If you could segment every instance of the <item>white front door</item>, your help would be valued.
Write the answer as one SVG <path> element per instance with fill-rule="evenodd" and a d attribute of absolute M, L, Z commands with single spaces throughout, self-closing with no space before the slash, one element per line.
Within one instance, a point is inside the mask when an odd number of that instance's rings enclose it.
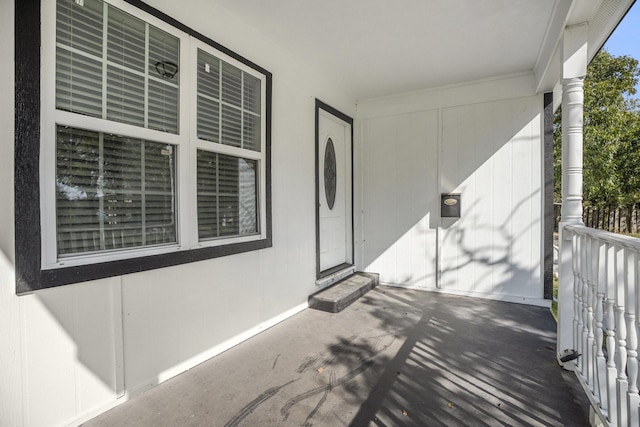
<path fill-rule="evenodd" d="M 352 161 L 352 119 L 318 101 L 316 108 L 317 113 L 317 203 L 317 237 L 318 263 L 317 272 L 319 278 L 353 265 Z"/>

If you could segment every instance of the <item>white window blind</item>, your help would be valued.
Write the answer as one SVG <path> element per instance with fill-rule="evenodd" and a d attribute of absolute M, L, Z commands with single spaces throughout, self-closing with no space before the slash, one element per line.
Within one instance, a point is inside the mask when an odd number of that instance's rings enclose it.
<path fill-rule="evenodd" d="M 149 61 L 147 65 L 149 70 L 148 93 L 148 108 L 147 115 L 149 128 L 168 132 L 177 133 L 179 116 L 179 88 L 177 78 L 162 78 L 158 71 L 163 70 L 163 66 L 179 66 L 179 40 L 173 36 L 152 26 L 149 26 L 149 36 L 148 51 Z"/>
<path fill-rule="evenodd" d="M 240 236 L 258 233 L 257 184 L 257 161 L 201 150 L 197 151 L 197 191 L 198 213 L 198 234 L 200 240 L 229 236 Z"/>
<path fill-rule="evenodd" d="M 261 151 L 261 80 L 205 51 L 198 49 L 197 70 L 197 135 L 199 139 L 242 149 Z M 215 146 L 210 146 L 211 151 L 197 150 L 197 189 L 198 235 L 200 240 L 231 236 L 242 236 L 258 233 L 258 176 L 259 160 L 224 154 L 214 153 Z"/>
<path fill-rule="evenodd" d="M 222 60 L 199 49 L 198 53 L 197 126 L 197 134 L 198 138 L 231 146 L 257 151 L 261 151 L 261 80 Z"/>
<path fill-rule="evenodd" d="M 56 108 L 97 117 L 102 117 L 102 81 L 103 65 L 101 60 L 103 49 L 103 34 L 101 30 L 103 23 L 103 6 L 101 2 L 93 0 L 88 0 L 83 7 L 76 7 L 72 1 L 57 1 L 57 26 L 56 37 L 57 47 L 56 54 L 57 58 L 56 77 Z"/>
<path fill-rule="evenodd" d="M 179 108 L 179 80 L 174 72 L 179 72 L 179 39 L 133 16 L 97 0 L 84 0 L 82 6 L 71 0 L 57 0 L 57 29 L 56 108 L 63 110 L 178 134 Z M 105 23 L 107 31 L 103 34 Z"/>
<path fill-rule="evenodd" d="M 175 160 L 174 147 L 170 145 L 66 127 L 57 126 L 56 203 L 58 252 L 60 256 L 154 245 L 176 243 L 175 200 Z"/>
<path fill-rule="evenodd" d="M 219 59 L 198 49 L 197 78 L 197 132 L 199 138 L 210 141 L 220 143 L 220 104 L 219 100 L 220 76 Z"/>

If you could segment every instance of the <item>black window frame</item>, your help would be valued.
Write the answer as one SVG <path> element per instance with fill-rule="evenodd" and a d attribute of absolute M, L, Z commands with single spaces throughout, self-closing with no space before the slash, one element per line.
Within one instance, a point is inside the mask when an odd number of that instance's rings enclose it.
<path fill-rule="evenodd" d="M 41 94 L 40 57 L 41 37 L 41 0 L 15 0 L 15 107 L 14 168 L 15 248 L 16 294 L 23 294 L 63 285 L 117 276 L 183 264 L 268 248 L 272 246 L 271 143 L 272 74 L 258 65 L 171 17 L 139 0 L 124 0 L 129 4 L 157 18 L 266 76 L 265 135 L 265 159 L 266 177 L 265 188 L 266 211 L 265 238 L 249 241 L 112 261 L 52 269 L 42 269 L 42 251 L 40 190 Z"/>

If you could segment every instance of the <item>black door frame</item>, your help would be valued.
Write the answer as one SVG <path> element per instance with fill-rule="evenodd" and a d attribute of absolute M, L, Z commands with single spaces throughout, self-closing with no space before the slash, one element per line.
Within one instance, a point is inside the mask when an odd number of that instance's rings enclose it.
<path fill-rule="evenodd" d="M 354 160 L 353 151 L 354 141 L 353 136 L 354 132 L 353 127 L 354 120 L 349 116 L 332 107 L 316 98 L 315 103 L 315 187 L 316 203 L 315 207 L 316 225 L 316 279 L 321 279 L 344 269 L 353 266 L 355 262 L 354 227 Z M 345 122 L 350 126 L 351 132 L 350 138 L 351 154 L 351 225 L 351 257 L 352 263 L 344 263 L 333 267 L 323 271 L 320 270 L 320 225 L 319 208 L 320 202 L 319 185 L 320 173 L 319 166 L 320 154 L 319 125 L 320 111 L 321 109 Z"/>

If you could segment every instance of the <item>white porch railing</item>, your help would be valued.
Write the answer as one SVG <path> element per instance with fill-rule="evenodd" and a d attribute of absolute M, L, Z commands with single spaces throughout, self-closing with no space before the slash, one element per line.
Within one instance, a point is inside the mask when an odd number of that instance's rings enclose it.
<path fill-rule="evenodd" d="M 638 379 L 639 372 L 638 349 L 640 302 L 640 291 L 638 283 L 640 244 L 640 239 L 628 237 L 576 225 L 568 225 L 564 227 L 562 244 L 571 245 L 573 281 L 573 349 L 583 355 L 571 363 L 575 363 L 574 371 L 582 384 L 602 422 L 611 426 L 640 426 Z"/>

